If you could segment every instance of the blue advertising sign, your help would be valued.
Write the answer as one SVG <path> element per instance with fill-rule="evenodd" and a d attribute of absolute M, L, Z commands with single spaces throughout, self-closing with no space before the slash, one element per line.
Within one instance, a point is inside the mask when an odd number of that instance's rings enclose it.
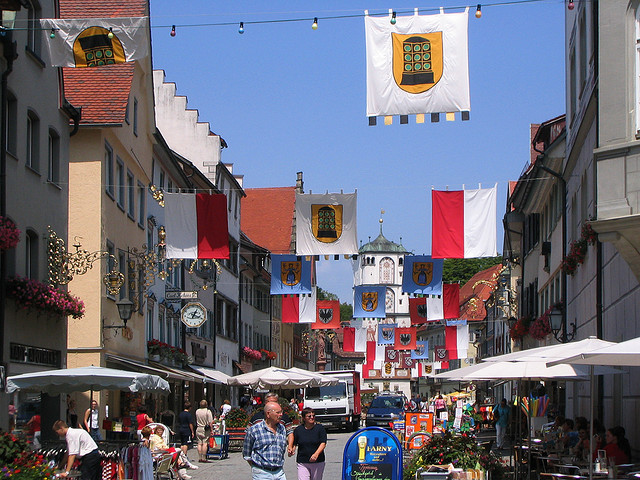
<path fill-rule="evenodd" d="M 342 480 L 402 480 L 402 450 L 400 442 L 394 434 L 380 427 L 366 427 L 356 432 L 347 442 L 344 449 L 342 471 Z"/>

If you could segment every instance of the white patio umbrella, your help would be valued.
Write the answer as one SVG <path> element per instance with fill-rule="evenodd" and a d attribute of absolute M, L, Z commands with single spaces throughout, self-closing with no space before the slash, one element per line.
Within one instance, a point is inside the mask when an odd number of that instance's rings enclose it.
<path fill-rule="evenodd" d="M 318 380 L 306 374 L 302 374 L 275 367 L 269 367 L 263 369 L 231 377 L 227 380 L 229 385 L 244 386 L 255 388 L 300 388 L 314 385 L 318 385 Z"/>
<path fill-rule="evenodd" d="M 154 391 L 162 391 L 169 392 L 170 388 L 167 381 L 155 375 L 101 367 L 90 366 L 77 368 L 54 370 L 48 370 L 7 377 L 6 392 L 12 393 L 18 390 L 27 391 L 44 392 L 50 394 L 55 394 L 84 391 L 117 390 L 127 390 L 131 392 Z"/>
<path fill-rule="evenodd" d="M 640 337 L 618 343 L 612 343 L 608 346 L 587 352 L 582 352 L 572 355 L 566 355 L 565 358 L 549 362 L 550 365 L 562 364 L 583 365 L 598 365 L 621 366 L 640 366 Z"/>
<path fill-rule="evenodd" d="M 308 376 L 312 378 L 317 382 L 314 386 L 321 386 L 336 385 L 341 381 L 337 378 L 332 376 L 310 371 L 296 367 L 291 367 L 286 371 Z"/>
<path fill-rule="evenodd" d="M 610 346 L 615 345 L 615 343 L 602 340 L 592 336 L 582 340 L 568 343 L 551 345 L 528 349 L 483 359 L 484 362 L 521 361 L 541 361 L 550 362 L 556 359 L 561 359 L 588 352 Z"/>

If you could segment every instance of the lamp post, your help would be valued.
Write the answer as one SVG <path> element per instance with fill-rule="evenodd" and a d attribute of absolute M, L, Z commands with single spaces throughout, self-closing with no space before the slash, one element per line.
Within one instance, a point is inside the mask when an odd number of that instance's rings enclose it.
<path fill-rule="evenodd" d="M 556 305 L 549 314 L 549 319 L 551 330 L 556 340 L 562 343 L 568 343 L 574 339 L 576 332 L 576 322 L 571 322 L 571 330 L 569 333 L 567 326 L 566 319 L 564 315 L 562 307 Z"/>
<path fill-rule="evenodd" d="M 134 303 L 126 297 L 117 301 L 116 304 L 118 311 L 119 316 L 123 323 L 122 325 L 103 325 L 102 329 L 119 329 L 120 327 L 124 331 L 127 327 L 127 322 L 131 317 L 134 310 Z"/>

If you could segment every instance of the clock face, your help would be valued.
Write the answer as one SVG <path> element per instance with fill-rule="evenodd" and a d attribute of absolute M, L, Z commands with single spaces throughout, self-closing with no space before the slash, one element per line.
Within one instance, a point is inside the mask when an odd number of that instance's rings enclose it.
<path fill-rule="evenodd" d="M 187 327 L 194 328 L 201 326 L 205 322 L 206 318 L 206 310 L 202 304 L 198 303 L 189 303 L 183 307 L 181 311 L 181 320 Z"/>

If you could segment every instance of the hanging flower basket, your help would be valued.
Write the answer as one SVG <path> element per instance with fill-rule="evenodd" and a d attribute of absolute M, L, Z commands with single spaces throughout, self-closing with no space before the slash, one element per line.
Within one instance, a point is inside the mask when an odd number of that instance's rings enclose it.
<path fill-rule="evenodd" d="M 581 232 L 581 239 L 571 242 L 569 252 L 563 259 L 562 264 L 562 268 L 563 272 L 571 276 L 575 274 L 579 266 L 584 263 L 589 245 L 594 245 L 597 241 L 597 234 L 593 229 L 590 223 L 584 223 Z"/>
<path fill-rule="evenodd" d="M 17 276 L 8 280 L 7 285 L 7 296 L 13 298 L 17 305 L 24 309 L 35 309 L 45 313 L 63 316 L 71 316 L 77 319 L 82 318 L 85 313 L 85 307 L 83 301 L 67 292 L 56 288 L 48 284 L 32 279 L 25 278 Z"/>
<path fill-rule="evenodd" d="M 532 338 L 540 340 L 543 339 L 551 333 L 551 329 L 549 320 L 549 316 L 547 312 L 532 322 L 529 329 L 529 334 Z"/>
<path fill-rule="evenodd" d="M 275 360 L 277 357 L 277 353 L 264 349 L 259 350 L 266 360 Z"/>
<path fill-rule="evenodd" d="M 4 251 L 13 248 L 18 244 L 20 237 L 20 231 L 17 227 L 15 223 L 9 219 L 5 217 L 0 216 L 0 251 Z"/>
<path fill-rule="evenodd" d="M 530 317 L 522 317 L 517 320 L 515 324 L 511 327 L 509 332 L 512 339 L 517 340 L 521 339 L 529 332 L 529 328 L 531 323 Z"/>
<path fill-rule="evenodd" d="M 262 358 L 262 354 L 260 351 L 252 349 L 248 347 L 243 347 L 242 352 L 243 355 L 248 358 L 254 360 L 261 360 Z"/>

